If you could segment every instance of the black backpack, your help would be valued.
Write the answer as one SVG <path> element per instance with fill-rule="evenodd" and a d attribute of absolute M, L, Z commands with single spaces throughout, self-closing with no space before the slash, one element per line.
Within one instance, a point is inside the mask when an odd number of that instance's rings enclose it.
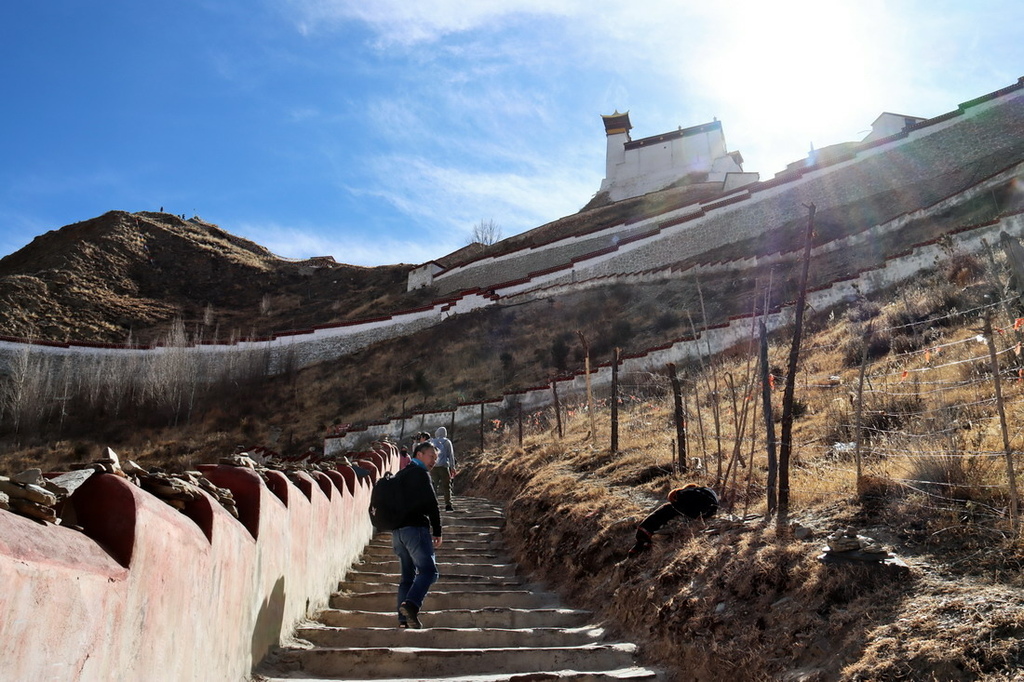
<path fill-rule="evenodd" d="M 372 525 L 379 531 L 392 531 L 399 527 L 407 512 L 401 483 L 398 476 L 386 471 L 383 477 L 375 483 L 371 493 L 369 512 Z"/>
<path fill-rule="evenodd" d="M 674 499 L 670 498 L 672 506 L 680 513 L 694 519 L 712 517 L 719 509 L 719 499 L 715 491 L 708 487 L 686 487 L 673 492 Z"/>

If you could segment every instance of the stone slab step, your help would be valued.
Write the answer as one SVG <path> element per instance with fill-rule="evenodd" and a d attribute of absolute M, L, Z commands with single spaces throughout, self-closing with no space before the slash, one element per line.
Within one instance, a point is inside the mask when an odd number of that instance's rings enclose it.
<path fill-rule="evenodd" d="M 504 557 L 504 561 L 511 561 L 510 555 L 499 542 L 486 546 L 481 545 L 475 546 L 461 546 L 457 543 L 445 541 L 441 547 L 435 549 L 435 555 L 439 557 L 456 554 L 470 556 L 488 555 L 492 557 L 497 556 Z M 369 546 L 361 553 L 361 558 L 387 556 L 393 556 L 394 552 L 391 544 L 377 546 Z"/>
<path fill-rule="evenodd" d="M 369 628 L 352 628 L 330 627 L 318 624 L 298 628 L 295 636 L 317 646 L 334 648 L 381 647 L 462 648 L 497 648 L 520 647 L 536 648 L 580 646 L 591 643 L 599 643 L 605 635 L 604 628 L 593 626 L 570 628 L 543 627 L 511 629 L 495 628 L 465 628 L 435 627 L 423 629 Z"/>
<path fill-rule="evenodd" d="M 458 527 L 454 528 L 445 526 L 442 531 L 445 543 L 453 542 L 464 543 L 495 543 L 503 540 L 503 532 L 501 528 L 465 527 Z M 391 547 L 391 532 L 376 534 L 366 547 L 386 546 Z"/>
<path fill-rule="evenodd" d="M 560 608 L 528 609 L 500 608 L 452 609 L 441 611 L 424 610 L 420 615 L 428 629 L 431 624 L 453 628 L 492 628 L 513 629 L 543 627 L 573 628 L 586 626 L 593 617 L 592 613 L 584 610 Z M 333 627 L 366 628 L 392 628 L 398 631 L 396 610 L 382 611 L 370 611 L 339 609 L 325 609 L 318 614 L 317 620 L 322 624 Z"/>
<path fill-rule="evenodd" d="M 430 590 L 451 590 L 466 591 L 472 589 L 512 589 L 521 588 L 525 585 L 521 579 L 503 577 L 442 574 L 438 581 L 432 586 Z M 370 582 L 366 580 L 347 581 L 338 586 L 338 593 L 357 593 L 390 591 L 397 593 L 398 578 L 395 574 L 390 575 L 381 575 L 374 577 L 379 582 Z"/>
<path fill-rule="evenodd" d="M 399 565 L 391 547 L 391 533 L 377 533 L 329 600 L 330 607 L 296 630 L 293 646 L 274 649 L 254 678 L 264 682 L 314 680 L 375 680 L 382 682 L 502 682 L 660 680 L 659 673 L 635 664 L 636 645 L 607 641 L 603 626 L 595 625 L 592 612 L 561 607 L 558 596 L 529 581 L 506 553 L 501 507 L 476 498 L 459 498 L 456 512 L 444 512 L 445 542 L 436 550 L 441 578 L 433 585 L 420 615 L 424 629 L 399 629 L 396 599 Z"/>
<path fill-rule="evenodd" d="M 640 667 L 630 667 L 617 670 L 598 672 L 583 672 L 571 670 L 548 671 L 528 673 L 508 673 L 456 676 L 446 676 L 442 678 L 426 678 L 419 676 L 412 678 L 380 678 L 375 682 L 526 682 L 615 682 L 621 680 L 633 681 L 660 680 L 658 674 L 652 670 Z M 260 677 L 261 682 L 322 682 L 323 678 L 297 677 L 280 678 L 279 677 Z"/>
<path fill-rule="evenodd" d="M 505 561 L 497 561 L 493 558 L 481 557 L 475 559 L 471 557 L 458 557 L 458 560 L 444 560 L 439 557 L 437 561 L 443 572 L 460 573 L 475 573 L 495 575 L 515 575 L 518 568 L 517 564 Z M 383 557 L 375 561 L 365 561 L 355 564 L 351 569 L 356 572 L 388 573 L 397 575 L 399 563 L 396 556 L 392 555 L 390 559 Z"/>
<path fill-rule="evenodd" d="M 474 609 L 492 607 L 521 608 L 540 608 L 556 606 L 559 602 L 558 596 L 548 592 L 524 590 L 496 590 L 444 591 L 432 588 L 428 595 L 428 600 L 425 604 L 429 609 L 434 611 L 458 608 Z M 397 609 L 395 591 L 364 593 L 336 593 L 331 596 L 329 602 L 331 608 L 376 611 L 392 611 Z"/>
<path fill-rule="evenodd" d="M 468 582 L 485 583 L 489 581 L 502 582 L 523 582 L 524 578 L 517 575 L 509 575 L 504 573 L 492 574 L 485 572 L 479 572 L 469 569 L 465 572 L 457 572 L 450 570 L 453 565 L 445 564 L 440 580 L 451 582 Z M 396 585 L 399 579 L 398 571 L 375 572 L 365 571 L 351 571 L 339 585 L 352 585 L 372 583 L 384 583 Z"/>
<path fill-rule="evenodd" d="M 334 679 L 375 679 L 407 676 L 407 672 L 413 670 L 424 678 L 441 678 L 453 675 L 526 673 L 530 672 L 563 670 L 596 671 L 633 667 L 636 645 L 628 643 L 590 644 L 573 647 L 551 647 L 530 649 L 528 653 L 516 648 L 479 648 L 441 649 L 414 647 L 358 648 L 282 649 L 277 657 L 277 664 L 311 676 L 330 676 Z"/>
<path fill-rule="evenodd" d="M 436 555 L 440 556 L 453 553 L 498 556 L 509 556 L 502 541 L 471 541 L 464 543 L 457 540 L 450 541 L 446 535 L 441 547 L 434 550 Z M 391 542 L 378 545 L 368 545 L 361 554 L 361 558 L 393 555 L 394 551 Z"/>

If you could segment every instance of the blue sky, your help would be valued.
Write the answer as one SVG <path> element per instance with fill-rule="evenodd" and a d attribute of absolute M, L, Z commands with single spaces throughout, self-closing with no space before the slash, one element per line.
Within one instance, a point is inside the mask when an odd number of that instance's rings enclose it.
<path fill-rule="evenodd" d="M 493 219 L 506 237 L 577 211 L 594 195 L 604 174 L 605 140 L 600 115 L 629 110 L 635 139 L 720 119 L 728 147 L 744 154 L 744 169 L 768 178 L 815 147 L 862 138 L 881 111 L 930 117 L 955 109 L 959 103 L 1011 84 L 1024 74 L 1024 4 L 1018 0 L 804 2 L 540 0 L 83 0 L 16 1 L 0 6 L 0 76 L 5 96 L 0 111 L 0 256 L 15 251 L 43 232 L 114 210 L 164 210 L 202 218 L 292 259 L 324 254 L 352 264 L 421 263 L 464 246 L 475 223 Z"/>

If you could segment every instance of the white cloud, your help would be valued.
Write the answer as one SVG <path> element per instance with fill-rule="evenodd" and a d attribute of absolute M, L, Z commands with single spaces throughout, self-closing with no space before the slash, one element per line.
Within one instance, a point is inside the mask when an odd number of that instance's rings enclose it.
<path fill-rule="evenodd" d="M 379 180 L 372 194 L 388 202 L 407 215 L 431 236 L 445 242 L 463 245 L 473 225 L 482 220 L 493 220 L 501 225 L 505 234 L 510 235 L 578 211 L 598 188 L 601 178 L 594 173 L 581 172 L 557 163 L 538 163 L 524 172 L 487 172 L 442 165 L 423 158 L 394 155 L 376 160 L 374 171 Z M 358 194 L 368 195 L 365 190 L 351 190 Z"/>
<path fill-rule="evenodd" d="M 513 15 L 539 14 L 544 15 L 563 15 L 577 12 L 585 6 L 582 0 L 477 0 L 468 3 L 463 0 L 422 0 L 416 3 L 405 0 L 376 0 L 370 3 L 363 0 L 287 0 L 295 14 L 296 22 L 302 32 L 312 32 L 347 21 L 359 21 L 368 25 L 377 33 L 379 46 L 415 44 L 434 41 L 448 34 L 468 31 L 501 21 Z"/>

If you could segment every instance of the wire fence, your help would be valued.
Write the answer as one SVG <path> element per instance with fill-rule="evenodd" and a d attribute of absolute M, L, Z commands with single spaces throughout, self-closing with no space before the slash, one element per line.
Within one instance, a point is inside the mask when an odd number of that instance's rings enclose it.
<path fill-rule="evenodd" d="M 859 340 L 863 344 L 912 332 L 919 337 L 918 346 L 865 359 L 861 383 L 855 365 L 836 366 L 833 374 L 800 369 L 790 471 L 794 508 L 803 500 L 819 500 L 837 496 L 900 494 L 910 505 L 932 514 L 949 514 L 959 517 L 982 515 L 1013 521 L 1017 489 L 1016 453 L 1024 434 L 1024 353 L 1022 347 L 1024 319 L 1006 316 L 1018 302 L 1007 300 L 931 318 L 923 332 L 921 323 L 879 326 Z M 609 448 L 610 397 L 614 389 L 618 404 L 618 450 L 648 450 L 653 462 L 718 485 L 733 505 L 748 505 L 764 498 L 768 475 L 768 426 L 764 417 L 757 357 L 740 355 L 721 365 L 711 362 L 682 378 L 683 443 L 676 437 L 673 386 L 668 372 L 618 372 L 617 385 L 596 392 L 592 399 L 597 433 L 589 434 L 596 448 Z M 523 416 L 525 433 L 555 433 L 553 408 Z M 588 400 L 560 404 L 561 418 L 568 424 L 579 418 L 590 420 Z M 826 344 L 802 349 L 801 356 L 835 358 L 840 350 Z M 781 377 L 769 376 L 773 401 L 781 394 Z M 514 437 L 516 423 L 504 424 L 505 437 Z M 984 320 L 993 319 L 992 331 L 985 334 Z M 776 406 L 770 421 L 779 419 Z"/>

